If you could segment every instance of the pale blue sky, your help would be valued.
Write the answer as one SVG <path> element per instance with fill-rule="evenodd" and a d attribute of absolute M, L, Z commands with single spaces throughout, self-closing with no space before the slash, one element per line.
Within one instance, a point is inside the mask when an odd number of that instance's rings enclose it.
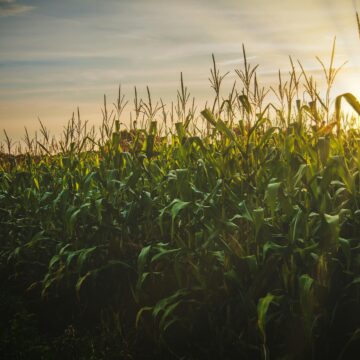
<path fill-rule="evenodd" d="M 0 128 L 6 128 L 14 138 L 21 136 L 25 125 L 31 130 L 36 129 L 38 116 L 56 133 L 69 118 L 73 110 L 80 106 L 83 117 L 94 123 L 100 120 L 102 97 L 105 92 L 111 101 L 115 99 L 117 86 L 120 82 L 128 97 L 132 97 L 134 84 L 143 95 L 148 84 L 155 98 L 161 96 L 167 103 L 175 98 L 181 70 L 191 92 L 202 102 L 211 92 L 207 82 L 211 61 L 211 52 L 215 54 L 220 67 L 224 71 L 232 70 L 241 65 L 241 44 L 245 43 L 250 61 L 255 64 L 259 63 L 259 78 L 266 84 L 273 83 L 278 69 L 288 70 L 288 55 L 301 60 L 307 68 L 318 74 L 319 67 L 314 55 L 327 59 L 331 46 L 333 37 L 337 35 L 337 64 L 350 60 L 340 77 L 334 93 L 348 90 L 360 95 L 360 42 L 356 28 L 354 9 L 356 2 L 351 0 L 251 0 L 200 1 L 124 0 L 0 0 Z"/>

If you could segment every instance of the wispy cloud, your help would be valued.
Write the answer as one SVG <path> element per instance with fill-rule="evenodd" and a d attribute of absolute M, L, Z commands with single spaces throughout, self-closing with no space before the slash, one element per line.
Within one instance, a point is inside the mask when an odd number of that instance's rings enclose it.
<path fill-rule="evenodd" d="M 0 17 L 11 16 L 22 14 L 30 11 L 34 9 L 34 7 L 32 6 L 19 4 L 16 0 L 0 0 Z"/>
<path fill-rule="evenodd" d="M 219 62 L 218 65 L 226 66 L 231 65 L 235 65 L 240 64 L 244 62 L 244 58 L 242 57 L 240 58 L 239 58 L 223 61 Z M 250 60 L 258 58 L 258 56 L 247 56 L 247 60 Z"/>

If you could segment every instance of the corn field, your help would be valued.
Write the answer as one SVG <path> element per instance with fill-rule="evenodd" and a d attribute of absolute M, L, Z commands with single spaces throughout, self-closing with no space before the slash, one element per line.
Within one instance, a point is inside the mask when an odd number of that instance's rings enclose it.
<path fill-rule="evenodd" d="M 139 99 L 136 87 L 132 105 L 128 103 L 120 88 L 117 100 L 109 106 L 105 97 L 100 128 L 92 127 L 77 114 L 72 117 L 60 138 L 54 138 L 41 122 L 39 134 L 33 137 L 26 131 L 22 143 L 14 143 L 6 131 L 0 161 L 0 354 L 3 359 L 355 359 L 360 355 L 360 131 L 358 124 L 360 104 L 352 94 L 345 93 L 332 100 L 331 90 L 339 68 L 334 67 L 334 45 L 329 68 L 321 61 L 327 85 L 325 93 L 320 92 L 313 78 L 297 63 L 290 59 L 290 72 L 279 73 L 278 87 L 266 89 L 259 84 L 257 68 L 248 63 L 245 52 L 243 67 L 235 71 L 236 80 L 229 94 L 223 94 L 222 86 L 227 74 L 221 74 L 214 56 L 209 81 L 215 97 L 199 110 L 182 76 L 176 100 L 170 106 L 153 100 L 149 88 L 147 98 Z M 125 107 L 132 107 L 129 128 L 122 122 Z M 352 112 L 342 111 L 345 102 Z"/>

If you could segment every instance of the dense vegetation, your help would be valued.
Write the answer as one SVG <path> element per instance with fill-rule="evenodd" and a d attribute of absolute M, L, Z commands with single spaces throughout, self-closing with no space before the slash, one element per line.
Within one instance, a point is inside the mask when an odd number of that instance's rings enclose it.
<path fill-rule="evenodd" d="M 105 101 L 99 136 L 79 118 L 71 120 L 57 142 L 41 124 L 41 136 L 32 140 L 26 131 L 22 155 L 11 155 L 12 143 L 7 135 L 7 149 L 0 159 L 0 356 L 4 359 L 303 359 L 355 359 L 360 349 L 360 129 L 353 125 L 357 118 L 342 115 L 341 104 L 345 99 L 360 114 L 360 105 L 350 93 L 338 97 L 332 107 L 330 92 L 336 73 L 331 56 L 330 68 L 323 67 L 329 89 L 322 98 L 313 80 L 301 69 L 298 73 L 293 63 L 286 82 L 280 75 L 278 88 L 271 90 L 278 100 L 265 105 L 267 91 L 258 85 L 255 70 L 245 60 L 244 68 L 236 71 L 242 85 L 234 85 L 229 96 L 223 98 L 220 89 L 223 78 L 214 61 L 210 80 L 216 98 L 199 116 L 182 79 L 176 105 L 168 111 L 162 102 L 154 105 L 149 92 L 147 101 L 138 99 L 136 90 L 130 130 L 119 122 L 126 102 L 120 91 L 114 112 L 109 112 Z"/>

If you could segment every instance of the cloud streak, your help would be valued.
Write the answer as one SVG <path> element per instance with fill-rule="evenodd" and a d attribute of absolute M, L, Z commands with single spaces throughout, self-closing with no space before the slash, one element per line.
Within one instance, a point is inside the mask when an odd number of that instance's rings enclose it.
<path fill-rule="evenodd" d="M 0 0 L 0 17 L 13 16 L 22 14 L 30 11 L 34 9 L 34 7 L 32 6 L 19 4 L 16 0 Z"/>

